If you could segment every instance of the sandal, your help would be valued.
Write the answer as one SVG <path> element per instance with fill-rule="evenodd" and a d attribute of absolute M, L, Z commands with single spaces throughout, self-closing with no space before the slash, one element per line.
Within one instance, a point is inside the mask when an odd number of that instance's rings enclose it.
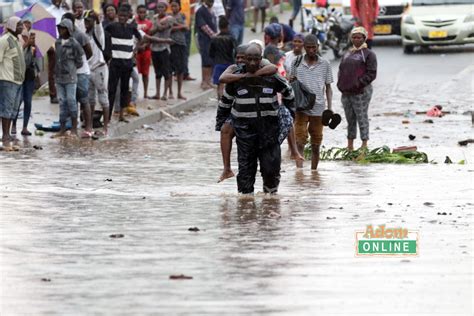
<path fill-rule="evenodd" d="M 332 110 L 326 109 L 328 110 L 324 110 L 322 114 L 322 122 L 323 126 L 328 126 L 331 119 L 334 113 L 333 114 Z"/>
<path fill-rule="evenodd" d="M 340 124 L 342 119 L 340 115 L 336 113 L 337 114 L 333 114 L 331 118 L 331 121 L 328 126 L 332 129 L 334 129 Z"/>

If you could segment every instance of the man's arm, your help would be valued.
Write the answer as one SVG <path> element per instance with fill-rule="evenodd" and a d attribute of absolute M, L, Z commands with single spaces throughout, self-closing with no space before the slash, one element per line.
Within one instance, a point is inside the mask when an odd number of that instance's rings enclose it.
<path fill-rule="evenodd" d="M 216 125 L 215 127 L 216 131 L 220 131 L 222 126 L 228 118 L 231 112 L 231 109 L 235 99 L 233 91 L 233 84 L 229 84 L 225 86 L 223 94 L 219 102 L 217 111 L 216 120 Z"/>
<path fill-rule="evenodd" d="M 152 36 L 145 34 L 143 38 L 144 39 L 150 42 L 156 43 L 160 43 L 171 44 L 175 42 L 170 38 L 160 38 L 153 36 Z"/>
<path fill-rule="evenodd" d="M 255 73 L 256 76 L 270 76 L 276 74 L 278 70 L 278 67 L 272 64 L 268 64 L 257 70 Z"/>
<path fill-rule="evenodd" d="M 234 65 L 229 66 L 221 75 L 218 82 L 226 84 L 234 82 L 239 80 L 245 77 L 245 74 L 238 73 L 234 73 L 237 71 L 238 67 L 236 64 L 232 64 Z"/>
<path fill-rule="evenodd" d="M 86 56 L 86 59 L 89 60 L 92 56 L 93 52 L 92 54 L 92 49 L 90 43 L 88 43 L 83 46 L 82 47 Z"/>
<path fill-rule="evenodd" d="M 326 97 L 329 111 L 330 110 L 332 110 L 332 101 L 333 93 L 332 89 L 331 84 L 326 84 L 325 87 L 326 93 Z"/>

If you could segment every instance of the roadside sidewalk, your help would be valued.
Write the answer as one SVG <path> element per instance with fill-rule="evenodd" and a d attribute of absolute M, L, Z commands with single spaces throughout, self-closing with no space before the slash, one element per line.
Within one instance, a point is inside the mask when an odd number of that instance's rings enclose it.
<path fill-rule="evenodd" d="M 197 79 L 194 81 L 185 81 L 183 85 L 183 93 L 187 100 L 169 100 L 167 101 L 143 99 L 143 87 L 141 77 L 140 80 L 138 94 L 137 110 L 140 115 L 139 117 L 128 116 L 129 123 L 117 122 L 117 118 L 112 118 L 109 130 L 109 138 L 114 138 L 122 136 L 128 133 L 141 128 L 145 125 L 153 124 L 161 120 L 165 117 L 174 117 L 205 104 L 211 100 L 216 100 L 216 94 L 215 90 L 203 90 L 200 88 L 201 78 L 201 60 L 199 54 L 192 54 L 189 59 L 189 69 L 192 77 Z M 30 138 L 31 141 L 39 137 L 46 138 L 54 134 L 45 132 L 43 137 L 34 135 L 34 123 L 39 123 L 45 125 L 49 125 L 58 120 L 59 116 L 59 105 L 49 103 L 49 97 L 35 97 L 33 100 L 32 116 L 29 124 L 29 129 L 33 134 Z M 259 32 L 255 33 L 251 32 L 250 28 L 246 27 L 244 33 L 244 43 L 254 39 L 259 39 L 263 41 L 263 33 Z M 150 78 L 148 95 L 155 95 L 155 81 L 153 67 L 150 68 Z M 291 11 L 285 11 L 279 15 L 277 7 L 272 11 L 277 13 L 279 18 L 282 22 L 288 21 Z M 173 91 L 176 99 L 177 84 L 176 81 L 173 81 Z M 18 126 L 21 126 L 21 119 L 18 119 Z M 22 137 L 18 134 L 18 138 Z"/>

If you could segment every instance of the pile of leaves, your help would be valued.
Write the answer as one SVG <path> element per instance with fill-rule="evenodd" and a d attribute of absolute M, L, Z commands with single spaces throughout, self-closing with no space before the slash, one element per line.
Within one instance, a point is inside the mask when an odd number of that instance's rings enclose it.
<path fill-rule="evenodd" d="M 372 150 L 365 148 L 360 148 L 356 150 L 349 150 L 346 148 L 341 148 L 335 147 L 327 149 L 323 146 L 320 151 L 320 160 L 347 161 L 354 161 L 360 163 L 388 163 L 405 164 L 428 163 L 428 157 L 426 153 L 417 151 L 408 151 L 392 152 L 388 146 L 379 147 Z M 305 159 L 311 159 L 311 146 L 308 144 L 305 148 L 304 153 Z"/>

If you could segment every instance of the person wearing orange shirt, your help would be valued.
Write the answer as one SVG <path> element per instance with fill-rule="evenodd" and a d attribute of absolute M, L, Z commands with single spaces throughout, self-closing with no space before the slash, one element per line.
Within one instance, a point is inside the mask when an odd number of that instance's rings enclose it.
<path fill-rule="evenodd" d="M 374 35 L 374 25 L 376 24 L 379 10 L 378 0 L 351 0 L 351 12 L 353 16 L 356 20 L 356 26 L 362 26 L 366 29 L 367 33 L 367 37 L 366 41 L 368 48 L 372 48 L 373 39 Z"/>

